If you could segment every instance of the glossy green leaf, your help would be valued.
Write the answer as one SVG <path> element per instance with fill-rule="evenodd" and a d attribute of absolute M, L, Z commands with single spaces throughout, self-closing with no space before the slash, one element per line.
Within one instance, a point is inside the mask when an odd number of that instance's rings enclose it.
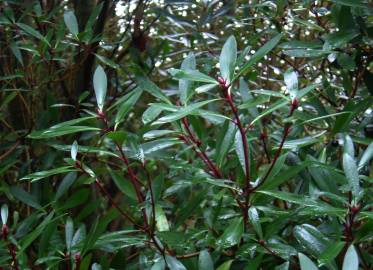
<path fill-rule="evenodd" d="M 198 270 L 214 270 L 214 264 L 210 254 L 207 250 L 202 250 L 199 255 L 198 260 Z"/>
<path fill-rule="evenodd" d="M 66 174 L 66 175 L 62 180 L 57 189 L 55 197 L 55 200 L 57 200 L 63 196 L 68 190 L 72 185 L 76 179 L 77 175 L 77 173 L 75 172 L 70 172 Z"/>
<path fill-rule="evenodd" d="M 217 84 L 213 83 L 214 84 L 208 84 L 202 85 L 196 88 L 195 91 L 198 93 L 202 93 L 207 92 L 215 88 L 216 86 L 217 88 Z"/>
<path fill-rule="evenodd" d="M 343 156 L 343 167 L 346 177 L 348 180 L 350 188 L 354 197 L 359 197 L 360 189 L 359 176 L 357 166 L 354 158 L 349 155 L 348 153 L 344 153 Z"/>
<path fill-rule="evenodd" d="M 158 86 L 151 81 L 145 76 L 136 76 L 135 78 L 136 84 L 137 82 L 138 87 L 152 95 L 167 104 L 171 104 L 170 100 L 168 98 Z"/>
<path fill-rule="evenodd" d="M 248 212 L 249 219 L 259 237 L 259 239 L 263 239 L 263 234 L 260 222 L 260 220 L 258 212 L 255 207 L 250 207 L 249 211 Z"/>
<path fill-rule="evenodd" d="M 42 208 L 37 199 L 35 196 L 30 194 L 20 187 L 16 186 L 12 186 L 10 189 L 10 193 L 16 198 L 20 201 L 36 209 L 40 209 Z"/>
<path fill-rule="evenodd" d="M 230 83 L 233 76 L 235 66 L 237 58 L 237 45 L 236 40 L 234 36 L 230 36 L 225 43 L 223 47 L 221 52 L 219 61 L 220 65 L 220 72 L 223 79 L 225 79 L 228 84 Z"/>
<path fill-rule="evenodd" d="M 71 166 L 64 166 L 62 167 L 56 168 L 49 170 L 37 172 L 27 175 L 21 178 L 21 180 L 31 180 L 31 182 L 37 181 L 54 175 L 70 172 L 78 170 Z"/>
<path fill-rule="evenodd" d="M 106 96 L 107 88 L 107 77 L 105 72 L 102 66 L 98 65 L 94 73 L 93 79 L 93 83 L 96 99 L 97 105 L 100 111 L 102 111 L 104 106 Z"/>
<path fill-rule="evenodd" d="M 173 113 L 167 115 L 160 118 L 154 122 L 153 121 L 153 125 L 167 123 L 175 121 L 185 117 L 186 116 L 191 114 L 198 109 L 212 102 L 219 100 L 220 99 L 214 99 L 212 100 L 208 100 L 195 103 L 189 105 L 184 107 L 179 107 L 181 108 L 177 111 Z"/>
<path fill-rule="evenodd" d="M 318 270 L 317 266 L 305 255 L 301 253 L 298 254 L 301 270 Z"/>
<path fill-rule="evenodd" d="M 180 79 L 179 82 L 180 100 L 182 104 L 186 104 L 188 101 L 192 93 L 192 88 L 193 84 L 192 82 L 188 80 Z M 195 57 L 193 53 L 190 53 L 183 61 L 181 65 L 181 70 L 195 70 L 196 68 L 196 61 Z"/>
<path fill-rule="evenodd" d="M 76 159 L 78 151 L 78 145 L 77 141 L 74 141 L 71 147 L 71 157 L 75 162 L 76 160 Z"/>
<path fill-rule="evenodd" d="M 65 24 L 69 30 L 72 35 L 77 36 L 79 32 L 78 23 L 75 15 L 73 11 L 69 10 L 70 11 L 65 11 L 64 16 L 64 20 Z"/>
<path fill-rule="evenodd" d="M 69 253 L 71 251 L 73 235 L 74 235 L 74 225 L 73 221 L 69 216 L 66 221 L 65 228 L 65 238 L 66 248 Z"/>
<path fill-rule="evenodd" d="M 238 218 L 232 220 L 229 225 L 224 231 L 223 235 L 219 238 L 218 243 L 220 245 L 225 248 L 227 248 L 235 245 L 239 243 L 241 240 L 242 234 L 243 236 L 244 228 L 243 220 L 242 218 Z"/>
<path fill-rule="evenodd" d="M 40 34 L 41 33 L 28 25 L 23 23 L 17 23 L 15 24 L 25 32 L 30 35 L 38 39 L 44 41 L 49 47 L 50 45 L 49 43 L 44 36 Z"/>
<path fill-rule="evenodd" d="M 358 165 L 359 169 L 366 165 L 372 159 L 373 155 L 373 142 L 371 143 L 370 143 L 366 150 L 364 152 L 360 160 Z"/>
<path fill-rule="evenodd" d="M 36 228 L 35 227 L 31 233 L 30 233 L 25 237 L 24 237 L 20 243 L 20 248 L 17 252 L 18 254 L 22 254 L 33 242 L 36 239 L 43 233 L 46 226 L 52 222 L 52 219 L 54 215 L 54 212 L 50 212 L 45 218 Z"/>
<path fill-rule="evenodd" d="M 134 200 L 137 200 L 137 197 L 136 192 L 132 184 L 129 179 L 125 179 L 123 176 L 123 173 L 117 172 L 118 171 L 113 171 L 109 166 L 108 168 L 109 173 L 111 177 L 111 178 L 117 187 L 121 192 L 129 197 Z"/>
<path fill-rule="evenodd" d="M 341 5 L 353 7 L 366 8 L 367 8 L 368 3 L 366 1 L 360 0 L 332 0 L 333 2 L 338 4 Z"/>
<path fill-rule="evenodd" d="M 251 58 L 244 65 L 234 77 L 231 81 L 234 81 L 245 72 L 252 66 L 262 59 L 262 58 L 272 50 L 274 49 L 277 44 L 278 44 L 282 37 L 282 34 L 278 34 L 261 47 L 259 50 L 257 50 L 255 54 L 251 56 Z"/>
<path fill-rule="evenodd" d="M 199 70 L 186 70 L 174 69 L 170 69 L 169 72 L 175 79 L 180 79 L 194 81 L 208 83 L 217 85 L 218 83 L 215 79 L 198 71 Z"/>
<path fill-rule="evenodd" d="M 344 258 L 342 270 L 358 270 L 359 268 L 359 260 L 358 255 L 353 245 L 351 245 L 347 250 L 347 251 Z"/>
<path fill-rule="evenodd" d="M 135 89 L 135 90 L 126 95 L 126 97 L 119 106 L 119 108 L 115 118 L 115 124 L 116 126 L 121 122 L 125 119 L 124 118 L 128 112 L 132 109 L 140 97 L 142 93 L 142 90 L 140 89 Z"/>
<path fill-rule="evenodd" d="M 174 257 L 168 256 L 167 254 L 166 259 L 167 266 L 171 269 L 176 270 L 187 270 L 183 264 L 178 260 Z"/>
<path fill-rule="evenodd" d="M 162 232 L 165 231 L 169 231 L 170 228 L 168 223 L 167 218 L 161 206 L 157 205 L 156 205 L 155 209 L 156 215 L 155 213 L 156 224 L 158 231 Z"/>
<path fill-rule="evenodd" d="M 233 260 L 228 260 L 230 261 L 227 261 L 220 265 L 217 269 L 218 270 L 230 270 L 231 268 L 231 266 L 233 262 Z"/>
<path fill-rule="evenodd" d="M 1 207 L 1 220 L 3 225 L 6 224 L 7 224 L 8 216 L 8 211 L 9 213 L 8 206 L 7 204 L 3 204 Z"/>
<path fill-rule="evenodd" d="M 65 135 L 70 134 L 81 132 L 94 131 L 100 131 L 101 129 L 97 127 L 83 126 L 61 126 L 63 127 L 54 128 L 52 127 L 48 129 L 39 131 L 35 131 L 28 135 L 29 138 L 34 139 L 43 139 L 52 138 Z"/>
<path fill-rule="evenodd" d="M 224 125 L 218 138 L 216 152 L 216 160 L 218 167 L 221 167 L 222 165 L 226 159 L 226 155 L 227 155 L 234 141 L 236 134 L 236 127 L 232 122 L 226 121 Z M 238 151 L 243 151 L 243 149 L 238 149 Z M 240 147 L 240 144 L 236 146 Z"/>

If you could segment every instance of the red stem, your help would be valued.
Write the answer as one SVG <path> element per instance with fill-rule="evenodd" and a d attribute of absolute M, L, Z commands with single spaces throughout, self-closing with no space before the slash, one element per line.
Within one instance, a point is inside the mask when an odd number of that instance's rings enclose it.
<path fill-rule="evenodd" d="M 254 192 L 256 190 L 265 183 L 273 169 L 280 155 L 285 141 L 290 132 L 291 127 L 291 123 L 287 123 L 289 124 L 286 124 L 284 129 L 283 136 L 278 149 L 275 154 L 275 156 L 272 161 L 270 166 L 262 180 L 257 186 L 250 190 L 250 193 Z M 298 106 L 298 101 L 296 98 L 292 101 L 290 109 L 289 116 L 290 117 L 292 116 L 295 110 Z"/>

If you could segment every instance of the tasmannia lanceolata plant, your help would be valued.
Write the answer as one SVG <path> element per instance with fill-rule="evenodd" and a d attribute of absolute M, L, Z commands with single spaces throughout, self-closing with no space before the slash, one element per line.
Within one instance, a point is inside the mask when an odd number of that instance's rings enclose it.
<path fill-rule="evenodd" d="M 369 227 L 371 223 L 367 223 L 371 198 L 364 190 L 365 182 L 360 181 L 359 174 L 372 156 L 372 144 L 366 151 L 360 150 L 348 134 L 337 134 L 338 142 L 330 144 L 319 139 L 327 130 L 326 126 L 308 135 L 305 126 L 309 123 L 328 123 L 328 119 L 348 113 L 338 112 L 315 118 L 308 117 L 302 112 L 308 108 L 307 98 L 320 84 L 302 86 L 295 71 L 290 70 L 284 74 L 285 93 L 274 90 L 250 90 L 241 75 L 276 46 L 282 38 L 280 34 L 275 36 L 245 62 L 242 54 L 237 57 L 237 43 L 232 35 L 224 45 L 219 58 L 220 72 L 213 77 L 198 71 L 195 56 L 191 53 L 183 62 L 180 69 L 170 69 L 170 75 L 180 83 L 176 97 L 167 96 L 153 83 L 144 77 L 136 89 L 109 105 L 106 99 L 107 78 L 103 68 L 99 65 L 94 73 L 93 84 L 97 102 L 96 111 L 84 110 L 79 118 L 58 124 L 44 130 L 31 133 L 29 137 L 33 139 L 46 139 L 79 132 L 89 132 L 86 139 L 80 138 L 81 146 L 75 141 L 70 148 L 71 158 L 66 157 L 64 166 L 28 175 L 20 180 L 40 181 L 55 174 L 67 174 L 57 190 L 66 189 L 72 184 L 93 185 L 99 192 L 97 202 L 89 202 L 93 205 L 106 202 L 113 207 L 94 220 L 90 230 L 61 211 L 51 212 L 38 229 L 43 230 L 56 219 L 65 219 L 66 246 L 37 261 L 51 265 L 62 260 L 71 268 L 78 269 L 90 252 L 95 249 L 113 252 L 123 249 L 137 249 L 143 257 L 144 268 L 159 269 L 192 269 L 190 265 L 198 263 L 198 269 L 244 269 L 251 269 L 252 265 L 266 263 L 266 269 L 295 269 L 299 260 L 301 269 L 318 269 L 308 257 L 317 259 L 320 265 L 329 269 L 338 269 L 338 254 L 344 254 L 343 269 L 358 269 L 359 261 L 364 267 L 364 252 L 359 246 L 366 241 L 354 233 L 357 227 Z M 144 126 L 135 134 L 128 133 L 123 126 L 131 109 L 142 95 L 144 90 L 159 100 L 149 105 L 142 115 Z M 122 222 L 123 230 L 99 234 L 114 217 Z M 112 192 L 105 186 L 112 180 L 126 199 L 112 197 Z M 330 147 L 340 158 L 338 163 L 330 161 Z M 85 146 L 83 142 L 98 137 L 96 146 Z M 3 228 L 3 237 L 7 239 L 8 231 L 6 224 Z M 9 252 L 13 255 L 16 248 L 9 242 Z"/>
<path fill-rule="evenodd" d="M 10 194 L 27 206 L 28 217 L 20 220 L 17 211 L 5 204 L 1 207 L 2 237 L 0 248 L 0 269 L 55 269 L 82 270 L 89 269 L 214 270 L 257 269 L 346 270 L 373 269 L 372 167 L 373 145 L 369 136 L 365 137 L 364 127 L 371 122 L 371 88 L 356 83 L 365 75 L 365 68 L 357 71 L 353 86 L 346 75 L 356 69 L 352 57 L 365 52 L 372 40 L 369 28 L 360 27 L 361 33 L 350 28 L 328 35 L 320 42 L 284 40 L 284 33 L 274 34 L 253 53 L 250 46 L 238 48 L 236 38 L 231 35 L 224 43 L 220 55 L 203 62 L 198 60 L 202 53 L 189 53 L 179 67 L 169 68 L 167 83 L 170 89 L 165 91 L 144 74 L 135 76 L 136 88 L 122 96 L 108 94 L 108 84 L 114 79 L 98 64 L 93 75 L 91 92 L 96 104 L 82 96 L 78 118 L 58 123 L 46 129 L 31 132 L 26 138 L 65 153 L 64 160 L 54 160 L 53 169 L 38 171 L 20 178 L 21 182 L 45 191 L 40 201 L 20 187 L 10 187 Z M 341 80 L 344 88 L 328 82 L 305 77 L 299 67 L 285 57 L 287 71 L 274 78 L 260 78 L 254 70 L 263 66 L 257 64 L 277 52 L 293 57 L 324 57 L 320 67 L 337 60 L 343 71 Z M 66 26 L 79 47 L 87 36 L 80 34 L 74 13 L 67 11 L 64 16 Z M 360 8 L 369 6 L 359 1 L 339 0 L 336 14 L 348 14 L 350 9 L 365 18 Z M 323 32 L 326 27 L 319 18 L 321 11 L 315 11 L 318 24 L 298 19 L 299 24 Z M 351 40 L 361 36 L 367 46 L 357 53 Z M 128 125 L 135 117 L 141 118 L 141 125 Z M 143 96 L 151 97 L 151 103 L 142 103 Z M 20 28 L 42 38 L 20 23 Z M 108 67 L 117 65 L 101 57 Z M 57 138 L 65 138 L 71 144 L 62 144 Z M 133 111 L 141 107 L 142 116 Z M 364 54 L 362 64 L 368 62 Z"/>

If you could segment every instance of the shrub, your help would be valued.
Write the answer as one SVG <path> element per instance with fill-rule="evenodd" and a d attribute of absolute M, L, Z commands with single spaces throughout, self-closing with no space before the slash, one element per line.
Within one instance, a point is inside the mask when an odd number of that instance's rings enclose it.
<path fill-rule="evenodd" d="M 23 136 L 25 146 L 44 153 L 33 162 L 33 173 L 12 173 L 21 180 L 3 187 L 9 201 L 1 207 L 2 238 L 0 263 L 15 269 L 198 269 L 202 270 L 251 269 L 337 269 L 348 270 L 369 269 L 373 266 L 372 247 L 372 175 L 371 161 L 373 150 L 370 132 L 372 95 L 370 66 L 372 62 L 372 9 L 364 2 L 339 0 L 329 4 L 305 3 L 305 9 L 313 14 L 313 21 L 296 16 L 292 19 L 300 31 L 311 29 L 314 37 L 295 41 L 290 33 L 274 22 L 275 28 L 255 37 L 255 43 L 246 45 L 233 35 L 225 38 L 219 56 L 191 52 L 177 65 L 173 63 L 166 73 L 151 80 L 142 65 L 131 69 L 136 87 L 126 92 L 113 92 L 111 87 L 117 83 L 116 62 L 98 55 L 104 67 L 97 64 L 92 77 L 91 92 L 83 93 L 76 101 L 77 112 L 45 128 L 38 128 Z M 67 11 L 63 17 L 73 43 L 85 47 L 97 41 L 86 31 L 80 33 L 77 20 L 73 12 Z M 40 41 L 42 46 L 58 46 L 57 41 L 21 23 L 1 22 L 6 27 L 11 24 Z M 258 8 L 273 20 L 277 18 L 268 6 L 276 5 L 278 13 L 284 8 L 283 1 L 259 3 L 255 5 L 236 2 L 242 8 Z M 11 43 L 14 56 L 23 67 L 18 45 Z M 17 157 L 6 154 L 6 161 L 12 166 Z M 9 166 L 3 161 L 1 168 L 9 175 Z M 350 15 L 352 19 L 344 21 L 341 17 Z M 289 4 L 288 11 L 293 11 L 295 4 Z M 41 53 L 36 60 L 44 61 Z"/>

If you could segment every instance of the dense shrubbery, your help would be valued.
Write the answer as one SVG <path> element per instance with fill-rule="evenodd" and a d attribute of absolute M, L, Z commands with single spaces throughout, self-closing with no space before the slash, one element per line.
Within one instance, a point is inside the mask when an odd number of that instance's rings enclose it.
<path fill-rule="evenodd" d="M 303 1 L 130 1 L 91 1 L 3 1 L 0 5 L 1 68 L 0 134 L 1 218 L 0 269 L 145 269 L 200 270 L 257 269 L 346 270 L 373 269 L 372 165 L 373 43 L 373 7 L 363 0 Z"/>

